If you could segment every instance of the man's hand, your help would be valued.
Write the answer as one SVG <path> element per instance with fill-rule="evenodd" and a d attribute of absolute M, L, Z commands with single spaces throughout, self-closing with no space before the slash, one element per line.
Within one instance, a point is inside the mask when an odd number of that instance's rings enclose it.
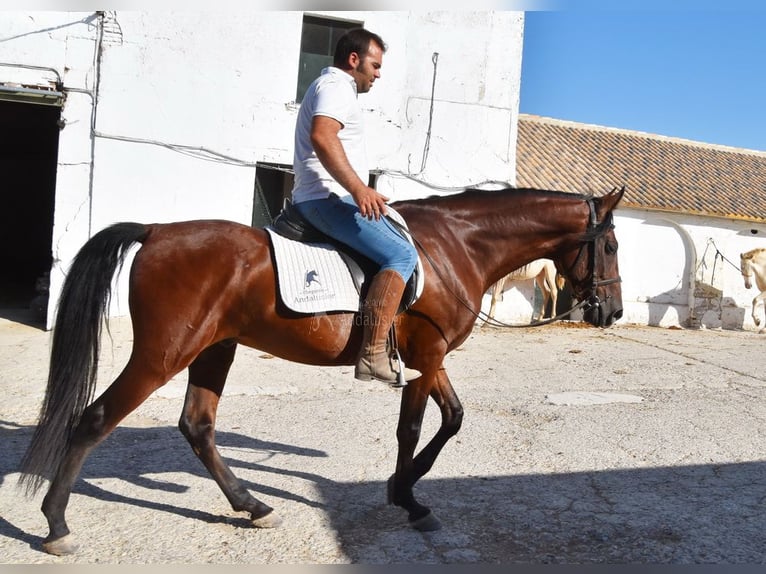
<path fill-rule="evenodd" d="M 379 220 L 381 216 L 384 216 L 388 213 L 386 203 L 389 198 L 381 194 L 371 187 L 365 186 L 354 192 L 350 192 L 360 210 L 361 215 L 369 219 Z"/>

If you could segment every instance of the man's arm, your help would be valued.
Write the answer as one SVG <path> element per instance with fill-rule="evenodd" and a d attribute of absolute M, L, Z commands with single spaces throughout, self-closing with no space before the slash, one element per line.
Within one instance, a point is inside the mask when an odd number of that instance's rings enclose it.
<path fill-rule="evenodd" d="M 335 119 L 325 116 L 318 115 L 313 117 L 310 137 L 312 145 L 319 160 L 331 176 L 345 189 L 351 194 L 364 217 L 378 219 L 387 213 L 386 202 L 388 198 L 379 193 L 360 179 L 350 164 L 338 136 L 342 124 Z"/>

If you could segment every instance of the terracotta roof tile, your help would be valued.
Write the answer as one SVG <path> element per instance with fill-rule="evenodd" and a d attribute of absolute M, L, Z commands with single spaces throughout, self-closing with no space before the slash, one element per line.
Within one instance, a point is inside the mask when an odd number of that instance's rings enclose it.
<path fill-rule="evenodd" d="M 696 142 L 644 133 L 558 120 L 523 114 L 519 118 L 517 150 L 517 186 L 550 189 L 599 195 L 615 187 L 627 186 L 622 206 L 766 222 L 766 152 L 755 151 Z"/>

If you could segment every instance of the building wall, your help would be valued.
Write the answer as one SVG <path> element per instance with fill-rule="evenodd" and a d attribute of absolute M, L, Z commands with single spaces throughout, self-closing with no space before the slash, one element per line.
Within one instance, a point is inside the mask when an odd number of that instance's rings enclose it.
<path fill-rule="evenodd" d="M 249 224 L 252 216 L 256 161 L 291 164 L 293 128 L 298 108 L 295 102 L 303 12 L 294 11 L 151 11 L 102 12 L 5 12 L 0 22 L 4 61 L 55 68 L 63 78 L 67 98 L 62 113 L 65 123 L 60 140 L 48 323 L 52 324 L 57 296 L 73 256 L 86 239 L 113 222 L 130 220 L 144 222 L 207 218 L 225 218 Z M 370 93 L 359 97 L 366 114 L 371 168 L 383 170 L 378 187 L 394 200 L 417 197 L 490 180 L 514 181 L 523 22 L 523 12 L 353 12 L 323 13 L 332 17 L 359 21 L 382 36 L 388 45 L 381 78 Z M 115 315 L 127 313 L 125 279 L 120 277 L 111 312 Z M 29 71 L 0 69 L 0 82 L 15 81 Z M 39 71 L 30 83 L 45 80 Z"/>
<path fill-rule="evenodd" d="M 54 315 L 56 299 L 72 257 L 89 236 L 115 221 L 167 221 L 198 218 L 224 218 L 247 223 L 251 222 L 256 162 L 291 163 L 302 12 L 242 10 L 230 14 L 210 11 L 152 12 L 5 12 L 0 20 L 0 37 L 4 38 L 1 62 L 53 68 L 62 77 L 66 92 L 57 171 L 49 327 Z M 361 100 L 366 113 L 371 166 L 382 171 L 377 187 L 395 200 L 440 193 L 491 180 L 514 182 L 523 21 L 521 12 L 385 12 L 332 12 L 333 17 L 360 21 L 383 36 L 388 45 L 381 80 Z M 766 228 L 734 220 L 621 209 L 616 216 L 626 323 L 754 329 L 749 305 L 756 292 L 746 290 L 737 268 L 740 253 L 763 245 Z M 529 283 L 507 294 L 497 313 L 500 319 L 529 322 L 535 295 Z M 56 79 L 53 71 L 0 65 L 0 81 L 44 85 Z M 111 313 L 126 314 L 125 273 L 120 278 Z"/>

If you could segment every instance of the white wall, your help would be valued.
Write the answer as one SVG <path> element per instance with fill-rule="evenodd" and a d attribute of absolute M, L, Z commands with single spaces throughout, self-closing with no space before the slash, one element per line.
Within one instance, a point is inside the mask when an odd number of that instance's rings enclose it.
<path fill-rule="evenodd" d="M 250 223 L 256 161 L 291 164 L 302 12 L 243 10 L 229 13 L 208 11 L 152 12 L 107 12 L 103 30 L 93 12 L 4 12 L 0 22 L 0 37 L 5 39 L 0 61 L 54 68 L 63 77 L 67 99 L 62 114 L 66 124 L 60 135 L 49 317 L 52 321 L 56 298 L 72 257 L 88 237 L 114 221 L 159 221 L 219 217 Z M 331 16 L 361 21 L 389 44 L 380 79 L 370 93 L 360 97 L 366 114 L 371 165 L 384 171 L 378 187 L 395 200 L 443 192 L 489 180 L 514 181 L 516 136 L 524 13 L 516 12 L 383 12 L 333 12 Z M 737 268 L 740 253 L 765 244 L 766 228 L 731 220 L 623 209 L 616 216 L 626 322 L 667 326 L 695 323 L 708 328 L 754 328 L 749 308 L 755 290 L 746 291 Z M 497 316 L 529 322 L 533 292 L 529 285 L 508 295 Z M 0 81 L 45 85 L 56 76 L 48 71 L 0 67 Z M 127 313 L 123 282 L 112 313 Z M 103 31 L 101 67 L 96 66 L 96 50 Z M 90 130 L 98 87 L 94 138 Z M 430 122 L 430 144 L 423 164 Z"/>

